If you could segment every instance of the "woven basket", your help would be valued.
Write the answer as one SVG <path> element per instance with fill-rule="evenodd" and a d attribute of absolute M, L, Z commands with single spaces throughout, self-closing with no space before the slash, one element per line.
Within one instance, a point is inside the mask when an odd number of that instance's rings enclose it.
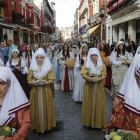
<path fill-rule="evenodd" d="M 75 58 L 68 58 L 66 62 L 68 68 L 69 68 L 73 69 L 75 64 L 75 60 L 76 62 Z"/>
<path fill-rule="evenodd" d="M 105 57 L 105 61 L 104 59 L 105 64 L 107 67 L 111 67 L 112 65 L 110 61 L 110 56 Z"/>

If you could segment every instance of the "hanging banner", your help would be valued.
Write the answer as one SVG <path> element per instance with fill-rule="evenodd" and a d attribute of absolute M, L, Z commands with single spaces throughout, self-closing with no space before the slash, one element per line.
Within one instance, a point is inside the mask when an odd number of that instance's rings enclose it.
<path fill-rule="evenodd" d="M 82 34 L 86 34 L 86 26 L 82 26 L 84 27 L 81 27 L 81 30 Z"/>

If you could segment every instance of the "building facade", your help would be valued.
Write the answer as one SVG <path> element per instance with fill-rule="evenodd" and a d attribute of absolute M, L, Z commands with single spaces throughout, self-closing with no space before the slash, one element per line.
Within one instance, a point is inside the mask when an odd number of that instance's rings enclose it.
<path fill-rule="evenodd" d="M 78 15 L 78 7 L 75 12 L 74 19 L 74 41 L 78 41 L 79 40 L 78 37 L 78 18 L 79 20 Z"/>
<path fill-rule="evenodd" d="M 74 26 L 70 27 L 64 27 L 66 28 L 62 27 L 60 29 L 60 34 L 61 32 L 60 41 L 63 42 L 68 42 L 66 43 L 71 42 L 75 41 L 74 40 Z"/>
<path fill-rule="evenodd" d="M 83 41 L 93 41 L 98 40 L 100 41 L 105 40 L 106 28 L 105 29 L 106 22 L 105 24 L 106 18 L 106 7 L 105 9 L 106 0 L 82 0 L 80 1 L 79 10 L 79 38 L 83 38 Z M 86 33 L 84 32 L 83 31 L 86 27 Z M 83 34 L 84 33 L 84 35 L 80 35 Z"/>
<path fill-rule="evenodd" d="M 107 13 L 108 13 L 108 17 L 106 21 L 106 27 L 107 31 L 106 38 L 106 42 L 109 42 L 111 45 L 114 40 L 116 42 L 123 38 L 125 40 L 129 39 L 132 40 L 136 43 L 139 41 L 140 41 L 140 1 L 138 0 L 119 0 L 115 0 L 113 1 L 108 1 L 108 2 L 106 6 L 108 8 Z"/>
<path fill-rule="evenodd" d="M 35 5 L 33 0 L 3 0 L 1 1 L 0 2 L 0 11 L 1 9 L 0 18 L 0 41 L 5 41 L 5 44 L 9 38 L 10 39 L 15 43 L 15 44 L 20 45 L 23 43 L 28 43 L 32 44 L 37 43 L 46 43 L 49 37 L 46 37 L 46 34 L 50 34 L 53 33 L 53 28 L 50 29 L 48 26 L 45 26 L 46 23 L 44 21 L 44 11 L 43 7 L 45 6 L 41 6 L 41 8 L 39 8 Z M 48 16 L 50 20 L 51 20 L 50 16 Z M 51 7 L 49 10 L 51 11 Z"/>
<path fill-rule="evenodd" d="M 47 28 L 46 39 L 45 38 L 46 42 L 50 43 L 48 42 L 53 42 L 54 36 L 53 38 L 54 34 L 54 29 L 55 29 L 54 25 L 55 25 L 54 21 L 56 20 L 55 16 L 56 14 L 54 13 L 56 13 L 54 9 L 54 7 L 55 3 L 49 3 L 49 1 L 47 0 L 43 0 L 43 4 L 44 16 L 44 27 Z"/>

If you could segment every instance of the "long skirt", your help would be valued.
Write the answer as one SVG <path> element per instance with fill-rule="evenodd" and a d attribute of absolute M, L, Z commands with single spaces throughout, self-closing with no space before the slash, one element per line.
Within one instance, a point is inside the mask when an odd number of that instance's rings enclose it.
<path fill-rule="evenodd" d="M 106 79 L 106 85 L 104 86 L 110 87 L 111 85 L 111 68 L 110 67 L 106 67 L 107 74 Z"/>
<path fill-rule="evenodd" d="M 62 67 L 61 65 L 61 75 L 60 73 L 61 77 L 60 75 L 61 81 L 62 91 L 66 92 L 70 92 L 68 91 L 73 90 L 74 86 L 74 74 L 73 69 L 67 68 L 69 67 L 64 66 Z"/>
<path fill-rule="evenodd" d="M 78 70 L 77 73 L 76 77 L 75 78 L 75 84 L 73 93 L 73 97 L 74 101 L 82 101 L 83 99 L 83 89 L 85 81 L 85 79 L 83 79 L 80 72 L 82 71 Z"/>
<path fill-rule="evenodd" d="M 123 104 L 123 99 L 117 96 L 116 96 L 113 103 L 112 110 L 110 117 L 109 123 L 104 129 L 105 134 L 107 134 L 111 132 L 112 130 L 116 131 L 118 129 L 131 130 L 140 132 L 140 114 L 138 114 L 125 107 Z"/>
<path fill-rule="evenodd" d="M 31 108 L 31 115 L 32 125 L 31 129 L 36 129 L 37 132 L 45 133 L 43 132 L 50 130 L 54 127 L 56 126 L 55 109 L 53 95 L 51 87 L 49 85 L 47 86 L 40 86 L 32 87 L 30 98 Z"/>
<path fill-rule="evenodd" d="M 60 69 L 61 65 L 58 61 L 57 63 L 57 67 L 56 78 L 57 79 L 59 80 L 60 78 Z"/>
<path fill-rule="evenodd" d="M 86 81 L 84 85 L 83 101 L 82 106 L 82 125 L 84 125 L 88 127 L 97 128 L 101 128 L 106 126 L 106 110 L 105 97 L 105 93 L 102 83 L 102 81 L 98 83 L 94 83 L 88 82 Z"/>
<path fill-rule="evenodd" d="M 115 96 L 119 91 L 121 87 L 123 81 L 126 73 L 128 69 L 128 66 L 120 66 L 118 67 L 112 67 L 112 80 L 111 78 L 112 82 L 111 93 L 114 98 Z"/>

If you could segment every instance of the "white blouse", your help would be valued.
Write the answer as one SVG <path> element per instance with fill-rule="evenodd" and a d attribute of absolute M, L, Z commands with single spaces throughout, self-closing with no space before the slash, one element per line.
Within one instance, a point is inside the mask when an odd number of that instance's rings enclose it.
<path fill-rule="evenodd" d="M 23 67 L 23 71 L 20 73 L 24 74 L 28 73 L 28 69 L 27 68 L 24 60 L 22 58 L 21 61 L 21 66 Z M 10 68 L 10 64 L 9 59 L 6 64 L 6 67 Z M 15 66 L 19 63 L 18 62 L 14 63 L 12 61 L 12 65 Z"/>
<path fill-rule="evenodd" d="M 120 55 L 119 56 L 120 60 L 121 59 L 123 60 L 121 61 L 117 61 L 117 52 L 113 52 L 111 55 L 110 60 L 112 64 L 113 65 L 118 66 L 122 66 L 123 65 L 122 62 L 123 61 L 125 60 L 123 59 L 131 60 L 132 60 L 132 59 L 131 55 L 127 52 L 126 51 L 124 56 Z"/>

